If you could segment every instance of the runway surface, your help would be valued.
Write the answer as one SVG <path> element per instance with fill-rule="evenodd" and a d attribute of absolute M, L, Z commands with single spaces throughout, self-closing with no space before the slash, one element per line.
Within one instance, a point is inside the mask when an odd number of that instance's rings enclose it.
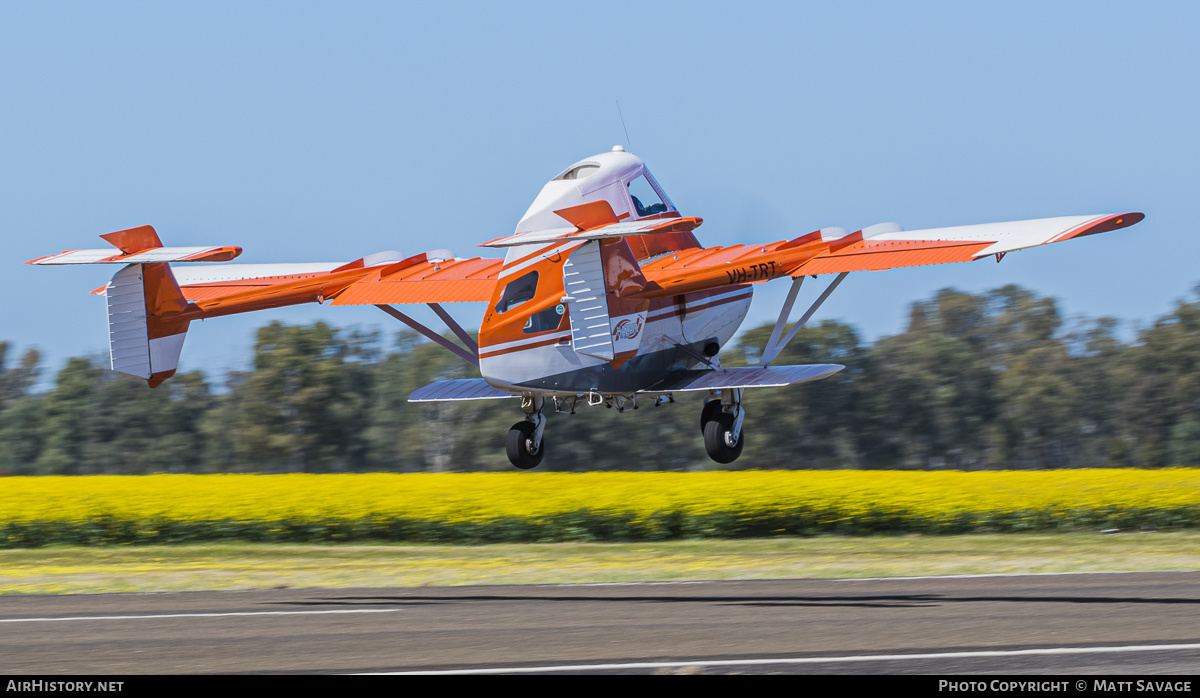
<path fill-rule="evenodd" d="M 911 578 L 867 580 L 792 580 L 594 585 L 556 585 L 294 590 L 0 597 L 0 672 L 10 674 L 147 674 L 154 673 L 475 671 L 570 673 L 1093 673 L 1115 674 L 1196 673 L 1200 668 L 1200 572 Z"/>

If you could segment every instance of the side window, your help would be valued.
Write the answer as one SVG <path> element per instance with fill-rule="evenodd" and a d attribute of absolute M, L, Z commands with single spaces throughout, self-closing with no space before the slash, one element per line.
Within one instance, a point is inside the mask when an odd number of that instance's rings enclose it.
<path fill-rule="evenodd" d="M 599 169 L 599 165 L 589 164 L 584 164 L 569 170 L 555 179 L 560 180 L 580 180 L 592 175 Z"/>
<path fill-rule="evenodd" d="M 531 315 L 523 329 L 526 334 L 532 334 L 549 331 L 556 330 L 560 325 L 565 309 L 563 305 L 558 305 Z"/>
<path fill-rule="evenodd" d="M 667 212 L 667 206 L 647 180 L 644 174 L 629 183 L 628 189 L 638 216 L 642 217 Z"/>
<path fill-rule="evenodd" d="M 538 279 L 538 273 L 534 271 L 522 276 L 506 286 L 496 306 L 497 313 L 503 313 L 533 299 L 535 296 Z"/>

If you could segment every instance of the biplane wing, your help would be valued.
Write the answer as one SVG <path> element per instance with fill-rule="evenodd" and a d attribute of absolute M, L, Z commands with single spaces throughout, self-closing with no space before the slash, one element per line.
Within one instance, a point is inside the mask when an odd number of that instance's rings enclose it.
<path fill-rule="evenodd" d="M 185 300 L 201 308 L 215 309 L 235 301 L 249 302 L 255 299 L 280 298 L 284 290 L 305 298 L 303 302 L 329 299 L 330 305 L 358 305 L 484 302 L 489 300 L 501 263 L 501 259 L 480 259 L 435 258 L 426 253 L 395 263 L 359 260 L 354 263 L 292 263 L 242 264 L 172 269 Z M 94 258 L 90 263 L 124 263 L 213 261 L 208 259 L 187 258 L 171 250 L 187 251 L 194 248 L 163 248 L 155 251 L 161 257 L 172 255 L 170 259 L 155 259 L 148 253 L 114 258 L 107 250 L 76 250 L 51 257 L 69 256 L 70 261 L 33 259 L 29 264 L 82 264 L 83 252 Z M 107 296 L 111 283 L 91 291 L 93 295 Z"/>
<path fill-rule="evenodd" d="M 772 367 L 743 367 L 685 370 L 669 373 L 662 380 L 647 388 L 636 392 L 647 394 L 663 394 L 677 392 L 724 390 L 739 388 L 764 387 L 782 387 L 826 378 L 843 369 L 841 364 L 810 364 Z M 482 379 L 454 379 L 437 381 L 417 389 L 408 398 L 408 402 L 432 402 L 501 399 L 519 396 L 496 389 Z"/>
<path fill-rule="evenodd" d="M 503 262 L 500 258 L 444 259 L 431 259 L 426 258 L 381 268 L 375 273 L 358 280 L 333 298 L 331 305 L 359 305 L 482 302 L 490 301 Z"/>
<path fill-rule="evenodd" d="M 457 379 L 437 381 L 415 390 L 408 398 L 408 402 L 435 402 L 496 399 L 512 398 L 521 396 L 499 390 L 491 386 L 481 379 Z"/>
<path fill-rule="evenodd" d="M 647 287 L 633 297 L 658 297 L 727 285 L 762 282 L 785 276 L 795 277 L 855 271 L 876 271 L 894 268 L 969 261 L 994 256 L 998 259 L 1012 251 L 1124 228 L 1144 219 L 1143 213 L 1132 213 L 1065 217 L 909 231 L 905 231 L 897 224 L 885 223 L 847 234 L 843 228 L 827 228 L 790 240 L 764 244 L 687 249 L 643 264 L 641 268 L 648 282 Z"/>
<path fill-rule="evenodd" d="M 70 250 L 30 261 L 35 265 L 121 264 L 109 283 L 92 293 L 106 296 L 112 369 L 145 379 L 152 388 L 173 374 L 191 321 L 304 303 L 373 305 L 478 368 L 482 378 L 434 382 L 411 393 L 410 402 L 519 398 L 524 419 L 509 429 L 505 451 L 516 468 L 535 468 L 544 456 L 545 400 L 571 412 L 585 394 L 587 404 L 637 408 L 637 395 L 653 396 L 656 404 L 675 392 L 708 392 L 700 417 L 705 450 L 716 463 L 733 463 L 744 447 L 743 389 L 798 384 L 827 377 L 844 368 L 836 364 L 770 366 L 848 273 L 1004 257 L 1007 252 L 1124 228 L 1144 219 L 1141 213 L 1066 217 L 909 231 L 889 222 L 852 232 L 829 227 L 792 239 L 763 244 L 702 247 L 693 233 L 703 219 L 682 216 L 640 158 L 618 147 L 577 162 L 546 183 L 510 234 L 481 245 L 506 250 L 504 259 L 460 258 L 443 249 L 410 256 L 384 251 L 348 263 L 245 264 L 176 268 L 175 263 L 232 261 L 241 247 L 164 247 L 153 227 L 142 226 L 100 236 L 117 249 Z M 756 367 L 721 368 L 716 355 L 732 342 L 751 305 L 752 284 L 788 276 L 792 285 Z M 835 276 L 807 311 L 784 333 L 804 279 L 824 273 Z M 477 338 L 466 332 L 440 304 L 487 301 Z M 456 337 L 459 344 L 393 306 L 426 303 Z"/>
<path fill-rule="evenodd" d="M 662 381 L 640 392 L 655 393 L 725 390 L 739 388 L 764 387 L 782 387 L 822 379 L 844 369 L 842 364 L 810 364 L 772 367 L 741 367 L 677 371 L 667 375 Z"/>
<path fill-rule="evenodd" d="M 235 265 L 198 269 L 183 269 L 176 272 L 185 298 L 205 310 L 253 305 L 263 302 L 279 303 L 285 298 L 294 298 L 296 302 L 328 301 L 332 305 L 370 305 L 467 302 L 489 300 L 501 263 L 500 259 L 458 259 L 448 250 L 437 250 L 401 259 L 399 254 L 392 252 L 378 253 L 347 264 L 331 263 Z"/>

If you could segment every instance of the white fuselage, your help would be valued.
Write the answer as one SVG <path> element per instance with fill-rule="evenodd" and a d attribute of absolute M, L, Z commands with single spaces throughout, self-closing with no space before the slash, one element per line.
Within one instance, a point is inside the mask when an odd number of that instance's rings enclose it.
<path fill-rule="evenodd" d="M 623 394 L 649 389 L 671 371 L 689 369 L 699 364 L 705 346 L 714 341 L 721 349 L 729 342 L 748 312 L 752 298 L 752 287 L 746 286 L 686 294 L 681 302 L 665 302 L 652 305 L 644 324 L 636 356 L 617 368 L 607 361 L 576 352 L 573 348 L 570 329 L 480 349 L 480 370 L 485 380 L 494 387 L 510 392 L 546 396 L 583 394 L 589 392 Z M 621 318 L 614 318 L 614 323 L 619 324 Z"/>

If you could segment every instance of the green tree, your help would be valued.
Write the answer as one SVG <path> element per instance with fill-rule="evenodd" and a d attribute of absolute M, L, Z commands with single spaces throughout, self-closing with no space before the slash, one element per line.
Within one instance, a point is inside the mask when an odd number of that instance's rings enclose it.
<path fill-rule="evenodd" d="M 43 398 L 29 393 L 40 373 L 40 353 L 31 347 L 24 353 L 16 366 L 8 367 L 8 357 L 11 347 L 9 342 L 0 342 L 0 473 L 31 474 L 35 472 L 34 464 L 41 450 L 43 435 L 40 427 L 43 417 Z"/>
<path fill-rule="evenodd" d="M 35 464 L 37 474 L 79 474 L 83 472 L 83 443 L 84 425 L 93 406 L 96 388 L 100 375 L 100 369 L 95 368 L 90 360 L 85 358 L 72 358 L 57 375 L 55 389 L 46 397 L 42 414 L 41 435 L 42 446 Z"/>
<path fill-rule="evenodd" d="M 994 433 L 999 464 L 1011 467 L 1040 468 L 1067 467 L 1076 464 L 1074 456 L 1083 432 L 1082 395 L 1073 379 L 1069 358 L 1063 346 L 1051 342 L 1023 353 L 998 377 L 997 392 L 1001 407 L 1001 417 Z"/>
<path fill-rule="evenodd" d="M 861 465 L 861 424 L 856 421 L 861 409 L 861 393 L 857 388 L 872 367 L 870 356 L 861 345 L 858 335 L 849 325 L 825 319 L 819 325 L 802 327 L 773 363 L 777 365 L 836 363 L 845 366 L 843 370 L 823 380 L 785 388 L 748 390 L 745 395 L 747 442 L 742 458 L 736 463 L 739 467 L 791 468 L 819 468 L 856 467 Z M 745 333 L 739 342 L 722 356 L 727 365 L 757 365 L 759 352 L 771 335 L 772 325 L 764 325 Z"/>
<path fill-rule="evenodd" d="M 80 424 L 80 471 L 98 473 L 193 472 L 202 467 L 203 440 L 199 430 L 199 422 L 213 402 L 202 373 L 194 372 L 178 375 L 153 390 L 140 378 L 101 370 L 92 397 L 92 408 Z"/>
<path fill-rule="evenodd" d="M 354 469 L 363 459 L 360 436 L 369 385 L 366 369 L 355 360 L 355 347 L 340 337 L 339 332 L 321 322 L 303 326 L 288 326 L 275 321 L 257 331 L 253 371 L 231 377 L 230 389 L 219 412 L 206 419 L 202 429 L 224 453 L 210 452 L 210 463 L 223 455 L 226 462 L 214 468 L 220 470 L 258 470 L 308 472 Z"/>
<path fill-rule="evenodd" d="M 1120 414 L 1134 447 L 1132 457 L 1134 464 L 1143 467 L 1160 467 L 1168 464 L 1172 457 L 1175 426 L 1191 415 L 1200 414 L 1200 299 L 1179 302 L 1171 313 L 1155 321 L 1154 325 L 1140 334 L 1137 344 L 1129 351 L 1130 360 L 1124 377 L 1125 397 L 1120 403 Z M 1187 431 L 1185 426 L 1179 433 L 1181 440 Z M 1200 285 L 1193 291 L 1200 297 Z"/>
<path fill-rule="evenodd" d="M 869 412 L 863 421 L 874 430 L 876 467 L 899 466 L 910 468 L 946 467 L 979 468 L 985 460 L 984 429 L 995 416 L 996 406 L 993 391 L 995 375 L 983 358 L 966 340 L 947 335 L 911 332 L 880 340 L 870 349 L 874 367 L 869 380 L 863 387 Z"/>

